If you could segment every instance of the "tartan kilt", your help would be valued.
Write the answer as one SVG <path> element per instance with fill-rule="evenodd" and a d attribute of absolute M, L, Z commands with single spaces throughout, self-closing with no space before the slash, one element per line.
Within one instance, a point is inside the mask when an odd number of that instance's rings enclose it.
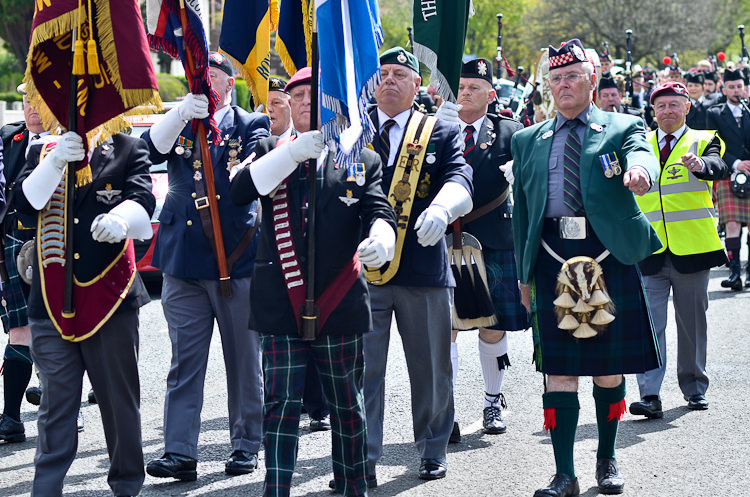
<path fill-rule="evenodd" d="M 482 253 L 486 268 L 488 286 L 498 323 L 487 328 L 505 331 L 515 331 L 528 329 L 530 325 L 528 312 L 522 304 L 518 284 L 515 255 L 514 250 L 499 250 L 483 249 Z"/>
<path fill-rule="evenodd" d="M 535 267 L 531 303 L 534 344 L 534 361 L 538 371 L 553 375 L 588 376 L 641 373 L 659 367 L 658 343 L 646 299 L 641 275 L 636 265 L 622 265 L 612 254 L 600 262 L 605 282 L 615 306 L 615 319 L 602 334 L 592 338 L 582 339 L 574 338 L 568 331 L 559 329 L 553 302 L 556 298 L 555 289 L 561 264 L 541 246 Z M 597 258 L 605 249 L 591 229 L 585 240 L 565 240 L 545 230 L 544 239 L 555 252 L 565 259 L 580 255 Z"/>
<path fill-rule="evenodd" d="M 5 265 L 8 276 L 8 281 L 4 283 L 1 294 L 5 302 L 0 308 L 0 313 L 5 333 L 9 333 L 10 329 L 24 326 L 28 324 L 27 307 L 27 300 L 30 287 L 22 281 L 18 273 L 16 259 L 23 244 L 34 237 L 36 229 L 14 231 L 11 235 L 6 233 L 4 241 L 4 249 Z"/>
<path fill-rule="evenodd" d="M 750 198 L 746 198 L 742 199 L 735 196 L 731 190 L 731 179 L 725 179 L 716 182 L 717 207 L 719 215 L 719 224 L 725 224 L 728 222 L 734 222 L 750 224 Z"/>

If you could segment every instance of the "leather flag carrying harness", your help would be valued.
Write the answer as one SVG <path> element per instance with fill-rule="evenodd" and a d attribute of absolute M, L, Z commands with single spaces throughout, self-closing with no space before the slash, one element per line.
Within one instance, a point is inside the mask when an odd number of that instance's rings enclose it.
<path fill-rule="evenodd" d="M 394 259 L 383 268 L 377 269 L 364 268 L 368 282 L 375 285 L 384 285 L 397 274 L 415 195 L 418 186 L 421 168 L 425 157 L 427 148 L 436 120 L 433 116 L 427 116 L 415 110 L 408 123 L 401 148 L 394 167 L 396 168 L 391 183 L 388 195 L 388 199 L 397 214 L 397 234 Z"/>

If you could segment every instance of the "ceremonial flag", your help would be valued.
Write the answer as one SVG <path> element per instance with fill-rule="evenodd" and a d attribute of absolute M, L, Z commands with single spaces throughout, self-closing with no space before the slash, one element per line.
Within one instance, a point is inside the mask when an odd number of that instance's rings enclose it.
<path fill-rule="evenodd" d="M 471 0 L 414 0 L 413 9 L 414 45 L 413 50 L 416 57 L 431 70 L 431 83 L 442 97 L 452 102 L 456 101 L 461 70 L 465 39 Z"/>
<path fill-rule="evenodd" d="M 267 107 L 268 82 L 270 67 L 270 35 L 271 25 L 275 25 L 277 21 L 273 19 L 273 10 L 268 0 L 225 0 L 219 45 L 220 51 L 227 56 L 235 68 L 245 79 L 253 95 L 255 103 Z"/>
<path fill-rule="evenodd" d="M 152 50 L 162 51 L 182 62 L 190 87 L 190 93 L 206 95 L 209 102 L 209 117 L 203 120 L 215 143 L 220 142 L 220 133 L 213 116 L 220 97 L 211 87 L 210 83 L 207 40 L 203 28 L 200 0 L 147 0 L 147 17 L 148 39 Z M 180 11 L 183 4 L 187 18 L 187 32 L 183 33 L 180 17 Z M 194 65 L 194 72 L 190 71 L 185 51 L 185 46 L 189 49 Z M 197 120 L 193 120 L 193 132 L 197 132 Z"/>
<path fill-rule="evenodd" d="M 320 70 L 321 112 L 322 131 L 326 141 L 339 141 L 336 159 L 339 164 L 356 162 L 363 147 L 372 141 L 375 130 L 366 109 L 380 80 L 380 69 L 378 49 L 384 40 L 376 0 L 316 0 Z"/>
<path fill-rule="evenodd" d="M 121 115 L 136 106 L 147 104 L 160 109 L 161 103 L 139 7 L 137 0 L 91 0 L 86 8 L 81 8 L 79 0 L 57 0 L 53 2 L 36 1 L 25 78 L 27 93 L 32 106 L 36 108 L 48 129 L 71 127 L 70 105 L 72 77 L 75 73 L 76 114 L 73 126 L 78 133 L 87 137 L 86 143 L 90 148 L 129 126 Z M 90 170 L 85 159 L 79 165 L 79 172 Z M 89 180 L 84 176 L 78 179 L 82 185 Z M 77 32 L 77 42 L 73 43 L 73 30 Z M 75 46 L 75 64 L 72 59 Z"/>
<path fill-rule="evenodd" d="M 292 76 L 300 69 L 312 64 L 311 51 L 312 37 L 309 0 L 281 0 L 275 48 L 276 52 L 280 55 L 283 64 L 288 74 Z"/>

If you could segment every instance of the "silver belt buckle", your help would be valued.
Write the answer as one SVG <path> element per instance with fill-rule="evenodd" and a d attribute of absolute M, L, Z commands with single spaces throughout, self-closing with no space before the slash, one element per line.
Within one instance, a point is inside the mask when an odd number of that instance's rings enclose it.
<path fill-rule="evenodd" d="M 559 224 L 560 237 L 564 239 L 568 239 L 581 240 L 586 238 L 586 217 L 560 217 Z"/>

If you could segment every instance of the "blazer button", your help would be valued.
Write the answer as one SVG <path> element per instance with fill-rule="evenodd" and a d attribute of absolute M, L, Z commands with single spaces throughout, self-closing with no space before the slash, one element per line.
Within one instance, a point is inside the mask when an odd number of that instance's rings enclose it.
<path fill-rule="evenodd" d="M 187 220 L 187 226 L 192 226 L 192 224 L 193 224 L 191 220 Z"/>
<path fill-rule="evenodd" d="M 80 260 L 80 254 L 78 253 L 74 253 L 74 259 L 78 260 L 79 258 Z"/>
<path fill-rule="evenodd" d="M 78 224 L 79 223 L 79 219 L 78 218 L 74 218 L 74 224 Z"/>
<path fill-rule="evenodd" d="M 197 194 L 198 193 L 194 192 L 191 194 L 192 198 L 197 198 Z"/>

